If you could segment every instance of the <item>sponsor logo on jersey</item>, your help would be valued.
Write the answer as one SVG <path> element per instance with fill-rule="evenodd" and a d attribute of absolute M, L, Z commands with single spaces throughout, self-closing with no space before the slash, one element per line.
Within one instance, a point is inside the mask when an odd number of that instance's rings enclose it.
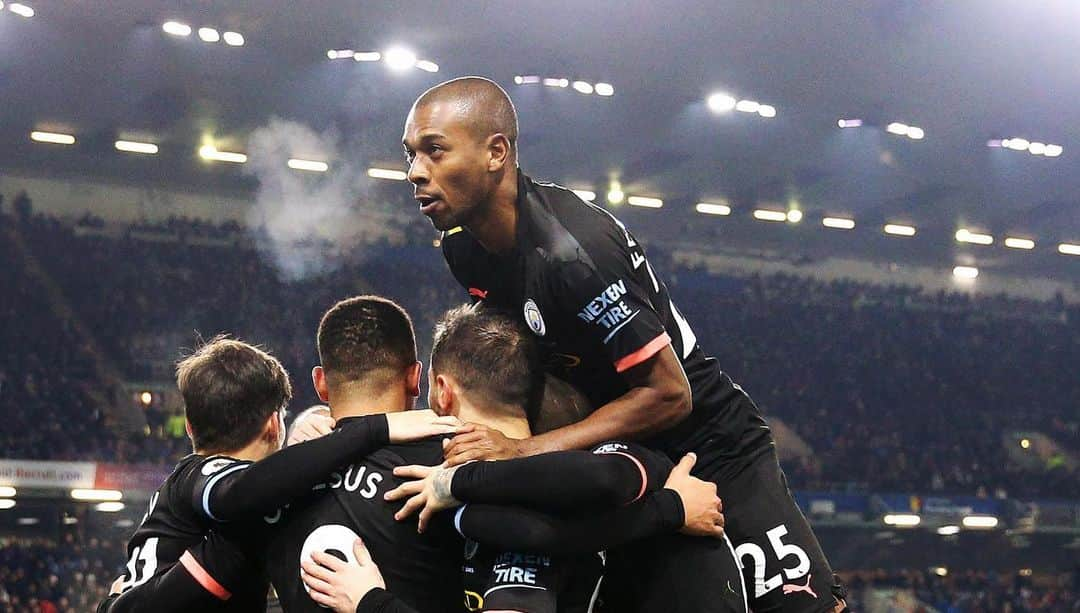
<path fill-rule="evenodd" d="M 596 448 L 593 452 L 595 454 L 605 454 L 623 452 L 628 451 L 628 446 L 620 443 L 607 443 Z"/>
<path fill-rule="evenodd" d="M 221 458 L 209 461 L 204 464 L 201 470 L 201 474 L 204 476 L 209 476 L 234 463 L 236 461 L 226 458 Z"/>
<path fill-rule="evenodd" d="M 791 584 L 786 584 L 782 586 L 783 593 L 786 595 L 799 592 L 804 592 L 817 599 L 817 595 L 810 586 L 811 579 L 812 575 L 808 573 L 805 585 Z"/>
<path fill-rule="evenodd" d="M 524 305 L 524 318 L 531 331 L 538 336 L 544 336 L 546 332 L 546 326 L 539 309 L 537 305 L 533 299 L 528 299 Z"/>
<path fill-rule="evenodd" d="M 603 342 L 608 342 L 617 331 L 640 312 L 632 310 L 622 298 L 628 294 L 625 280 L 620 280 L 606 287 L 599 295 L 588 302 L 577 314 L 580 319 L 587 323 L 595 324 L 610 332 Z"/>

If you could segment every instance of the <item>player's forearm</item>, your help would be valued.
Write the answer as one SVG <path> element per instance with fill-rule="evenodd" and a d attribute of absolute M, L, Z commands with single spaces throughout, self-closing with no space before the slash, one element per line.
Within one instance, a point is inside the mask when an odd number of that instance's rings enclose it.
<path fill-rule="evenodd" d="M 388 423 L 385 415 L 372 415 L 342 421 L 338 429 L 328 435 L 283 449 L 243 470 L 228 475 L 212 486 L 206 508 L 212 518 L 221 521 L 230 521 L 259 514 L 270 513 L 303 495 L 335 469 L 358 457 L 362 457 L 377 450 L 389 443 Z"/>

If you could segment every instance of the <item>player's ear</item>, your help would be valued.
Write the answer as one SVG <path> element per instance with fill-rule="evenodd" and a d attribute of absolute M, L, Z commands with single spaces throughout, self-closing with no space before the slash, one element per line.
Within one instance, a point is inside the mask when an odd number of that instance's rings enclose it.
<path fill-rule="evenodd" d="M 329 402 L 329 390 L 324 369 L 320 366 L 315 366 L 312 370 L 312 379 L 315 391 L 322 402 Z"/>
<path fill-rule="evenodd" d="M 435 377 L 433 382 L 435 406 L 431 407 L 440 415 L 452 415 L 455 407 L 455 396 L 453 387 L 449 378 L 445 374 L 440 374 Z"/>
<path fill-rule="evenodd" d="M 420 397 L 420 386 L 423 366 L 421 362 L 417 361 L 409 367 L 406 376 L 407 392 L 410 397 L 415 398 Z"/>
<path fill-rule="evenodd" d="M 488 168 L 489 172 L 497 172 L 507 166 L 510 162 L 512 151 L 512 147 L 509 138 L 500 132 L 490 136 L 487 141 L 489 157 Z"/>

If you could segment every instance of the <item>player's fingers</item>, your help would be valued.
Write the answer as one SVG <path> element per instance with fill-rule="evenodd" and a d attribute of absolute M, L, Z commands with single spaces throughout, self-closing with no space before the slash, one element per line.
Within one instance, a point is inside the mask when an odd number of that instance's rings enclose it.
<path fill-rule="evenodd" d="M 339 571 L 347 567 L 347 563 L 336 557 L 325 552 L 320 551 L 312 552 L 312 559 L 321 566 L 329 569 L 334 572 Z"/>
<path fill-rule="evenodd" d="M 373 565 L 374 563 L 369 551 L 361 538 L 357 538 L 354 542 L 353 551 L 358 563 L 362 566 Z"/>
<path fill-rule="evenodd" d="M 457 448 L 461 446 L 473 444 L 484 439 L 487 434 L 481 430 L 475 430 L 454 436 L 451 440 L 447 451 L 452 453 Z"/>
<path fill-rule="evenodd" d="M 316 560 L 313 558 L 303 560 L 301 563 L 301 568 L 311 576 L 324 581 L 331 581 L 334 572 L 323 566 Z"/>
<path fill-rule="evenodd" d="M 393 473 L 395 476 L 413 479 L 423 479 L 437 467 L 418 465 L 408 465 L 394 468 Z"/>
<path fill-rule="evenodd" d="M 311 589 L 327 593 L 331 593 L 333 589 L 332 585 L 326 581 L 318 578 L 305 571 L 301 573 L 301 577 L 304 583 Z"/>
<path fill-rule="evenodd" d="M 672 471 L 673 473 L 677 472 L 682 474 L 689 475 L 696 462 L 697 456 L 692 452 L 683 456 Z"/>
<path fill-rule="evenodd" d="M 335 597 L 324 593 L 314 589 L 308 593 L 313 601 L 327 608 L 332 608 L 336 603 Z"/>
<path fill-rule="evenodd" d="M 329 434 L 333 429 L 333 424 L 332 420 L 326 421 L 320 420 L 312 424 L 312 426 L 315 431 L 319 436 L 323 436 Z"/>
<path fill-rule="evenodd" d="M 419 515 L 418 522 L 418 532 L 423 533 L 426 529 L 430 519 L 433 514 L 429 507 L 425 506 L 421 511 Z"/>
<path fill-rule="evenodd" d="M 448 457 L 446 459 L 447 465 L 451 467 L 456 466 L 470 462 L 485 459 L 486 455 L 484 451 L 480 449 L 469 449 Z"/>
<path fill-rule="evenodd" d="M 717 506 L 718 510 L 723 511 L 723 504 L 722 499 L 718 498 L 717 501 Z"/>
<path fill-rule="evenodd" d="M 476 427 L 475 424 L 469 423 L 462 423 L 455 431 L 456 434 L 463 434 L 475 431 Z"/>
<path fill-rule="evenodd" d="M 418 480 L 405 482 L 396 488 L 384 494 L 384 500 L 391 501 L 399 500 L 416 495 L 422 491 L 424 487 L 424 481 Z"/>
<path fill-rule="evenodd" d="M 400 521 L 409 517 L 425 506 L 426 502 L 426 498 L 422 493 L 414 496 L 408 500 L 402 508 L 395 515 L 395 519 Z"/>

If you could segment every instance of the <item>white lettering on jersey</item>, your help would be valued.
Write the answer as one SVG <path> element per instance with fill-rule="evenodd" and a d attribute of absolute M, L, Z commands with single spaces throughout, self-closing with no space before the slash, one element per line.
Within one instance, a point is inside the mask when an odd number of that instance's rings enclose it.
<path fill-rule="evenodd" d="M 686 320 L 682 315 L 673 302 L 669 301 L 672 315 L 675 320 L 679 330 L 682 346 L 682 359 L 686 360 L 697 344 L 696 336 Z"/>
<path fill-rule="evenodd" d="M 644 255 L 640 253 L 631 253 L 631 261 L 633 269 L 638 269 L 643 262 L 647 261 Z"/>

